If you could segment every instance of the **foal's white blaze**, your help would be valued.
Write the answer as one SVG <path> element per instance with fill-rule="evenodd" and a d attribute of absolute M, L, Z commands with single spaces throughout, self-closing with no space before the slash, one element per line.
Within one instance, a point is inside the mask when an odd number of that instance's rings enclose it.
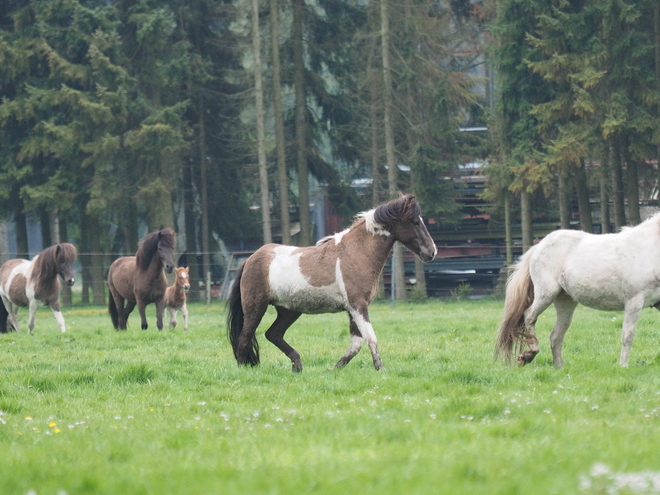
<path fill-rule="evenodd" d="M 272 304 L 282 306 L 289 309 L 306 313 L 338 312 L 344 309 L 344 297 L 340 288 L 337 280 L 333 284 L 318 287 L 311 285 L 306 277 L 302 274 L 299 264 L 301 253 L 292 254 L 299 248 L 295 246 L 279 246 L 273 249 L 275 256 L 269 267 L 269 283 L 273 300 Z M 338 261 L 336 272 L 339 272 Z"/>

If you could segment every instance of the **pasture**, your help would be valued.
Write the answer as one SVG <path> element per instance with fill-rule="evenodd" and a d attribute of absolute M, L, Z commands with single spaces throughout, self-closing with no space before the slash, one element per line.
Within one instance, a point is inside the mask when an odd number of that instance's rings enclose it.
<path fill-rule="evenodd" d="M 492 359 L 502 300 L 405 304 L 374 303 L 369 309 L 386 371 L 375 372 L 369 350 L 364 348 L 343 370 L 330 370 L 349 344 L 347 314 L 302 316 L 286 334 L 301 355 L 305 371 L 293 375 L 290 360 L 264 338 L 263 332 L 276 313 L 270 309 L 258 331 L 262 364 L 256 368 L 238 368 L 226 337 L 224 304 L 190 304 L 189 331 L 154 328 L 154 305 L 148 306 L 149 329 L 142 332 L 137 312 L 131 316 L 127 332 L 115 332 L 105 307 L 64 308 L 67 332 L 61 335 L 49 309 L 39 309 L 34 334 L 0 334 L 0 494 L 205 494 L 228 493 L 497 494 L 660 493 L 660 315 L 654 310 L 643 310 L 627 370 L 618 366 L 622 313 L 578 308 L 564 344 L 564 369 L 554 369 L 547 339 L 555 316 L 552 307 L 539 318 L 537 330 L 542 352 L 525 368 L 508 368 Z M 25 322 L 27 310 L 18 315 Z"/>

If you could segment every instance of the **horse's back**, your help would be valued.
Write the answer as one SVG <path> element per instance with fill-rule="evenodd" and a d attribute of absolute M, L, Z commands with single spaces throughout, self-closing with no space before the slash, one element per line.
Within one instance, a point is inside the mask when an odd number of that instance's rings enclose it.
<path fill-rule="evenodd" d="M 134 300 L 133 288 L 135 271 L 137 270 L 136 265 L 136 260 L 135 256 L 129 256 L 116 259 L 111 265 L 108 272 L 108 278 L 107 280 L 110 291 L 118 294 L 125 299 L 130 300 Z"/>
<path fill-rule="evenodd" d="M 660 275 L 659 243 L 651 241 L 633 228 L 620 233 L 597 235 L 580 231 L 562 230 L 553 232 L 543 239 L 534 254 L 530 268 L 535 284 L 542 278 L 541 272 L 551 273 L 563 290 L 578 303 L 600 310 L 622 310 L 627 300 L 640 294 L 644 295 L 646 305 L 654 305 L 660 298 L 660 287 L 657 281 Z"/>
<path fill-rule="evenodd" d="M 4 263 L 0 268 L 0 295 L 7 298 L 17 305 L 22 307 L 26 307 L 30 304 L 26 293 L 28 281 L 30 274 L 31 263 L 24 259 L 11 259 Z"/>

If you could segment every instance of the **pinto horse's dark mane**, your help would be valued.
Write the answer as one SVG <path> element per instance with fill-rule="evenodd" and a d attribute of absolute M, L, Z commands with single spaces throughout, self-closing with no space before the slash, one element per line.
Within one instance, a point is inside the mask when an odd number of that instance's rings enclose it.
<path fill-rule="evenodd" d="M 71 243 L 63 243 L 48 247 L 39 254 L 34 261 L 33 272 L 32 272 L 35 277 L 35 294 L 42 293 L 52 287 L 53 280 L 58 274 L 58 269 L 61 267 L 70 266 L 77 259 L 77 250 Z"/>
<path fill-rule="evenodd" d="M 387 229 L 395 223 L 400 222 L 407 222 L 415 218 L 421 217 L 421 207 L 413 194 L 408 194 L 377 207 L 374 212 L 374 221 Z"/>
<path fill-rule="evenodd" d="M 136 264 L 139 269 L 143 271 L 147 270 L 154 256 L 157 252 L 159 244 L 162 243 L 163 247 L 174 249 L 176 241 L 174 231 L 168 227 L 159 231 L 154 232 L 145 237 L 140 246 L 136 254 Z"/>

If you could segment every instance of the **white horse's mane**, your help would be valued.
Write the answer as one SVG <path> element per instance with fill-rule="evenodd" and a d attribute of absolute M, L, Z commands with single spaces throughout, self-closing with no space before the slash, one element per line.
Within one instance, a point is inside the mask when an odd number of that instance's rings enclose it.
<path fill-rule="evenodd" d="M 623 226 L 619 232 L 624 232 L 632 230 L 649 226 L 660 223 L 660 210 L 639 224 L 634 226 Z"/>

